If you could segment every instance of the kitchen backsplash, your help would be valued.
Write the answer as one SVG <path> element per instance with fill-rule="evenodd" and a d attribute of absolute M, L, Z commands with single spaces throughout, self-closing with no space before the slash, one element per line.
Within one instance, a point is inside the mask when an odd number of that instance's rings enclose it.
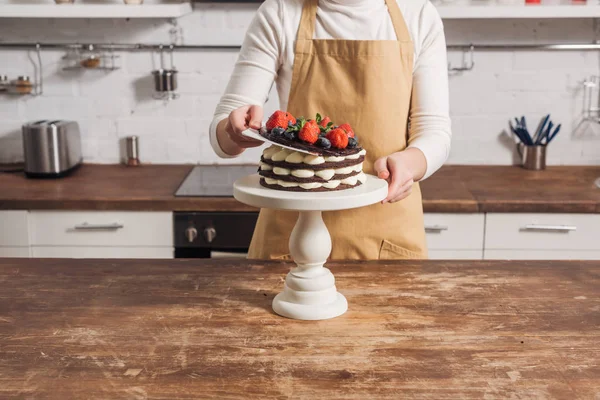
<path fill-rule="evenodd" d="M 15 97 L 0 94 L 0 162 L 22 161 L 21 126 L 26 121 L 49 118 L 73 119 L 79 121 L 82 131 L 85 162 L 111 163 L 120 162 L 119 139 L 129 135 L 140 135 L 140 158 L 146 163 L 222 163 L 257 162 L 259 149 L 254 149 L 237 159 L 221 160 L 212 152 L 208 137 L 208 126 L 237 56 L 237 50 L 175 52 L 174 61 L 179 73 L 179 98 L 167 103 L 153 99 L 153 83 L 150 72 L 158 66 L 158 54 L 119 52 L 121 68 L 115 71 L 63 71 L 61 59 L 65 52 L 52 50 L 42 52 L 44 67 L 44 95 Z M 452 152 L 447 164 L 509 164 L 515 162 L 514 145 L 505 133 L 509 117 L 525 114 L 532 125 L 546 114 L 551 112 L 553 121 L 563 123 L 563 129 L 549 149 L 548 164 L 600 164 L 600 124 L 581 124 L 583 112 L 583 80 L 592 75 L 600 75 L 600 52 L 545 52 L 515 51 L 508 49 L 500 52 L 476 51 L 474 70 L 450 75 L 453 134 Z M 167 43 L 174 40 L 182 44 L 239 44 L 258 4 L 202 4 L 195 4 L 195 12 L 176 21 L 136 20 L 2 19 L 0 25 L 0 42 L 88 42 Z M 449 20 L 445 22 L 447 44 L 490 43 L 591 43 L 596 37 L 593 19 L 569 20 Z M 34 75 L 34 51 L 0 50 L 0 76 Z M 462 52 L 449 52 L 449 61 L 454 65 L 462 61 Z M 267 106 L 267 113 L 277 108 L 277 99 L 274 90 Z"/>

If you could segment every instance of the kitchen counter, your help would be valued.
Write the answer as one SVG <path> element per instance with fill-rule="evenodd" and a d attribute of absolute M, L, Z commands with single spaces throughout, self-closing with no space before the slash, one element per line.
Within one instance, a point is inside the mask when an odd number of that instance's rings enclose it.
<path fill-rule="evenodd" d="M 600 262 L 506 262 L 460 261 L 330 263 L 339 290 L 349 299 L 348 313 L 328 321 L 294 321 L 272 313 L 270 303 L 281 287 L 290 264 L 219 260 L 78 260 L 0 259 L 0 281 L 5 283 L 0 294 L 0 398 L 59 398 L 246 399 L 250 398 L 363 399 L 433 398 L 437 399 L 528 398 L 590 399 L 600 397 L 600 350 L 598 346 Z"/>
<path fill-rule="evenodd" d="M 119 165 L 84 165 L 70 177 L 58 180 L 33 180 L 25 178 L 21 173 L 0 173 L 0 209 L 23 209 L 106 210 L 171 211 L 256 211 L 230 197 L 175 197 L 174 193 L 193 167 L 188 165 L 150 165 L 132 168 Z M 544 171 L 527 171 L 519 167 L 501 166 L 446 166 L 422 184 L 424 211 L 429 212 L 453 212 L 460 213 L 483 212 L 553 212 L 600 213 L 600 190 L 594 186 L 594 180 L 600 176 L 600 167 L 551 167 Z"/>

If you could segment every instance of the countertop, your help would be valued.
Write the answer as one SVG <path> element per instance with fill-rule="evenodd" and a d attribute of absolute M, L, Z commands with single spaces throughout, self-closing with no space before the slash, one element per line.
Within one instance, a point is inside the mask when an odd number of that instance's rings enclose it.
<path fill-rule="evenodd" d="M 175 197 L 174 193 L 194 166 L 188 165 L 147 165 L 133 168 L 119 165 L 84 165 L 71 176 L 57 180 L 38 180 L 28 179 L 21 173 L 0 173 L 0 210 L 15 209 L 111 210 L 166 211 L 257 211 L 252 207 L 241 204 L 231 197 Z M 422 183 L 423 203 L 425 212 L 557 212 L 600 213 L 600 189 L 595 187 L 594 180 L 600 176 L 600 167 L 551 167 L 543 171 L 528 171 L 519 167 L 505 166 L 444 166 L 434 175 Z"/>
<path fill-rule="evenodd" d="M 290 264 L 271 262 L 256 264 L 243 260 L 78 260 L 2 259 L 0 267 L 0 357 L 0 398 L 89 399 L 257 399 L 384 399 L 418 398 L 439 399 L 523 398 L 592 399 L 600 397 L 600 349 L 597 338 L 600 327 L 600 262 L 411 261 L 328 264 L 336 277 L 337 288 L 349 299 L 349 312 L 335 319 L 323 321 L 295 321 L 276 316 L 271 310 L 272 297 L 281 290 Z"/>

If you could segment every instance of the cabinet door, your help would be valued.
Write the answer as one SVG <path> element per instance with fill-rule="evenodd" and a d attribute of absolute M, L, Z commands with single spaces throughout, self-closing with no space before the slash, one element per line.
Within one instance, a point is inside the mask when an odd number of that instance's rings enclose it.
<path fill-rule="evenodd" d="M 600 251 L 600 214 L 531 214 L 489 213 L 486 217 L 486 224 L 485 247 L 486 253 L 490 250 L 548 250 L 552 251 L 565 250 L 593 250 Z"/>
<path fill-rule="evenodd" d="M 483 259 L 483 250 L 429 250 L 429 259 L 436 260 L 479 260 Z"/>
<path fill-rule="evenodd" d="M 30 256 L 28 247 L 0 247 L 0 258 L 27 258 Z"/>
<path fill-rule="evenodd" d="M 489 260 L 600 260 L 600 251 L 576 250 L 486 250 L 484 254 L 484 259 Z"/>
<path fill-rule="evenodd" d="M 32 256 L 39 258 L 104 258 L 113 259 L 142 258 L 165 259 L 170 259 L 174 257 L 174 249 L 171 247 L 80 247 L 58 246 L 32 246 Z"/>
<path fill-rule="evenodd" d="M 456 214 L 434 213 L 426 213 L 424 217 L 427 245 L 429 250 L 476 250 L 481 252 L 483 248 L 484 234 L 484 214 Z"/>
<path fill-rule="evenodd" d="M 173 247 L 173 225 L 171 212 L 123 212 L 103 211 L 89 212 L 31 211 L 30 216 L 32 235 L 32 246 L 95 246 L 118 247 L 122 246 L 141 247 L 146 246 Z"/>
<path fill-rule="evenodd" d="M 21 247 L 25 247 L 29 245 L 28 218 L 28 211 L 0 211 L 0 246 Z"/>

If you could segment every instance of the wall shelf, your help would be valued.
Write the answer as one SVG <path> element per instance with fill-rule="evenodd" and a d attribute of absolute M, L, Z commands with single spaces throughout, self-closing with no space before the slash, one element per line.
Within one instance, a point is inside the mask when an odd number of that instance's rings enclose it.
<path fill-rule="evenodd" d="M 188 1 L 183 3 L 154 3 L 138 5 L 116 4 L 63 4 L 59 5 L 55 4 L 0 4 L 0 18 L 177 18 L 192 12 L 192 6 Z"/>
<path fill-rule="evenodd" d="M 436 6 L 442 19 L 553 19 L 576 18 L 600 18 L 600 6 L 581 5 L 546 6 L 540 5 L 496 6 L 460 5 L 454 6 L 443 6 Z"/>

